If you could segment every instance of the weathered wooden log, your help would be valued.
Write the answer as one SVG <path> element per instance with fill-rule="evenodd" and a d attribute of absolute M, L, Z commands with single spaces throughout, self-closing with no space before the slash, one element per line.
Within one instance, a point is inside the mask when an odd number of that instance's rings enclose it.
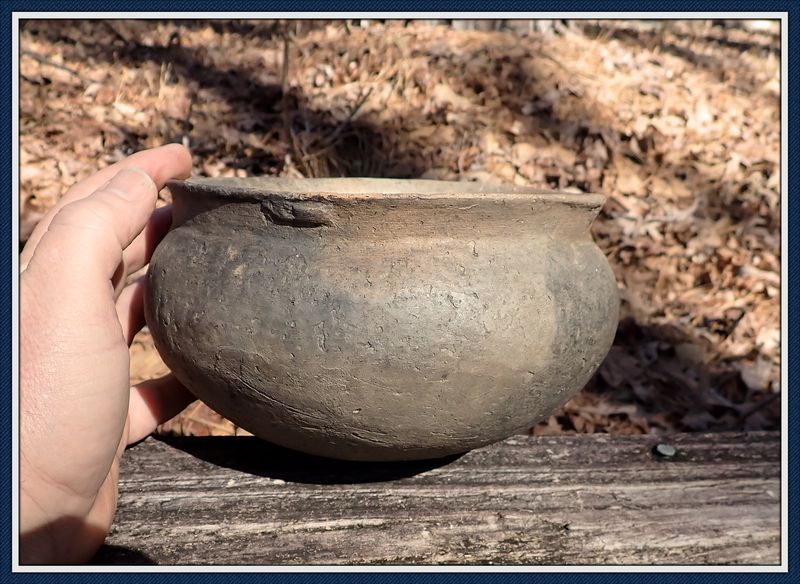
<path fill-rule="evenodd" d="M 126 452 L 121 471 L 119 508 L 111 534 L 94 563 L 137 564 L 649 564 L 775 564 L 780 562 L 780 439 L 777 433 L 680 434 L 670 437 L 589 435 L 549 437 L 515 437 L 498 444 L 441 461 L 394 463 L 348 463 L 302 455 L 247 437 L 148 439 Z M 653 449 L 660 442 L 669 446 Z"/>

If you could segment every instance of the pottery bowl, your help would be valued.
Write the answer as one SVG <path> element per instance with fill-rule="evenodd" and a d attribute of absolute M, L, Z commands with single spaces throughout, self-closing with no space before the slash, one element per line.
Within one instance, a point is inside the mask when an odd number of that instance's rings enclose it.
<path fill-rule="evenodd" d="M 268 441 L 309 453 L 350 460 L 394 460 L 435 458 L 489 444 L 531 427 L 582 388 L 607 354 L 617 326 L 618 302 L 616 283 L 605 257 L 591 239 L 589 228 L 604 200 L 597 195 L 546 192 L 528 188 L 420 180 L 251 178 L 247 179 L 194 179 L 169 183 L 174 205 L 173 229 L 155 250 L 149 271 L 144 313 L 157 349 L 173 372 L 197 397 L 241 427 Z"/>

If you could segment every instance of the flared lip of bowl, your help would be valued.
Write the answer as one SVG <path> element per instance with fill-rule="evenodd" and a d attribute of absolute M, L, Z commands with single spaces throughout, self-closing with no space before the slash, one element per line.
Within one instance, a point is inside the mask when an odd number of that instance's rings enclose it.
<path fill-rule="evenodd" d="M 497 201 L 547 201 L 581 207 L 596 208 L 601 207 L 606 199 L 603 195 L 592 193 L 579 193 L 548 190 L 525 186 L 422 179 L 351 178 L 294 178 L 265 176 L 240 178 L 234 177 L 200 177 L 169 181 L 166 186 L 173 190 L 237 199 L 265 199 L 277 197 L 292 200 L 316 200 L 323 199 L 335 201 L 441 199 Z"/>

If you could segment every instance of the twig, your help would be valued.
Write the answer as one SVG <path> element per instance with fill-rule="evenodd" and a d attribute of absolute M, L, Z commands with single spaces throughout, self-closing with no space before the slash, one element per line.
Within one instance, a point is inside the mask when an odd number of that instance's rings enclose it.
<path fill-rule="evenodd" d="M 329 136 L 324 139 L 320 148 L 320 151 L 334 144 L 337 139 L 350 123 L 353 118 L 370 96 L 374 88 L 374 85 L 364 94 L 354 106 L 346 117 Z"/>
<path fill-rule="evenodd" d="M 126 47 L 128 44 L 128 39 L 119 32 L 112 23 L 108 20 L 101 20 L 105 25 L 110 32 L 117 40 L 122 42 Z"/>
<path fill-rule="evenodd" d="M 466 138 L 466 132 L 463 131 L 458 149 L 459 153 L 457 157 L 457 167 L 459 178 L 464 173 L 463 165 L 463 155 L 464 151 L 463 148 Z"/>
<path fill-rule="evenodd" d="M 328 152 L 335 144 L 337 139 L 350 123 L 356 114 L 370 96 L 373 90 L 374 85 L 364 94 L 354 106 L 346 117 L 337 127 L 333 132 L 321 141 L 320 145 L 317 149 L 310 153 L 304 153 L 303 163 L 309 161 L 318 159 L 322 155 Z"/>
<path fill-rule="evenodd" d="M 375 85 L 386 77 L 391 73 L 392 77 L 391 84 L 391 90 L 384 101 L 383 106 L 387 104 L 393 93 L 397 84 L 399 72 L 399 68 L 396 64 L 392 66 L 383 68 L 374 80 L 372 85 L 353 107 L 353 108 L 347 116 L 336 128 L 330 135 L 322 140 L 320 147 L 310 154 L 306 154 L 305 160 L 309 160 L 316 159 L 325 154 L 333 147 L 337 139 L 347 127 L 361 108 L 367 101 L 375 88 Z"/>
<path fill-rule="evenodd" d="M 302 166 L 303 173 L 309 177 L 309 170 L 292 127 L 291 115 L 289 109 L 289 60 L 290 54 L 289 45 L 290 41 L 288 32 L 284 30 L 284 45 L 282 69 L 282 111 L 283 123 L 286 141 L 291 145 L 293 156 Z"/>
<path fill-rule="evenodd" d="M 761 410 L 779 398 L 781 394 L 779 393 L 772 393 L 740 414 L 736 422 L 730 426 L 730 430 L 734 430 L 740 426 L 748 417 Z"/>
<path fill-rule="evenodd" d="M 29 57 L 42 64 L 67 72 L 75 77 L 85 84 L 87 83 L 87 80 L 77 71 L 61 64 L 54 62 L 42 55 L 34 51 L 27 49 L 22 49 L 22 54 Z"/>
<path fill-rule="evenodd" d="M 596 80 L 597 78 L 596 76 L 580 71 L 574 71 L 559 60 L 551 55 L 544 51 L 540 51 L 539 55 L 548 60 L 554 63 L 560 67 L 569 74 L 581 76 L 587 79 Z"/>

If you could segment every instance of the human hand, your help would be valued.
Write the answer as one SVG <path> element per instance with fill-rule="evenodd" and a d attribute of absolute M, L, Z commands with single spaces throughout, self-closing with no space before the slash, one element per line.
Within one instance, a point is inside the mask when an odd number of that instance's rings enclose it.
<path fill-rule="evenodd" d="M 183 146 L 169 145 L 136 154 L 74 185 L 35 228 L 20 257 L 20 563 L 69 563 L 89 560 L 108 533 L 116 508 L 119 461 L 126 446 L 147 436 L 157 425 L 178 413 L 194 398 L 171 375 L 130 388 L 129 347 L 135 334 L 143 327 L 143 279 L 123 288 L 127 276 L 147 264 L 154 248 L 170 228 L 171 208 L 154 209 L 158 191 L 168 179 L 188 177 L 192 158 Z"/>

